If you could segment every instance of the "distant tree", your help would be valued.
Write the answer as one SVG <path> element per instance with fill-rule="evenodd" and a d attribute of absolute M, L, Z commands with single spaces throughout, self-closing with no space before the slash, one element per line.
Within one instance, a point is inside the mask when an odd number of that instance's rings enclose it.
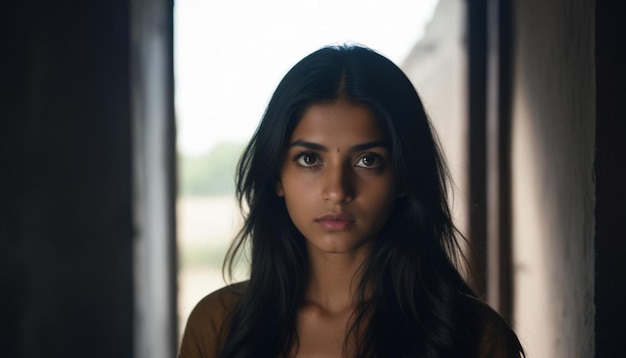
<path fill-rule="evenodd" d="M 180 156 L 178 165 L 179 167 L 179 190 L 180 194 L 190 196 L 233 195 L 235 190 L 234 179 L 234 175 L 237 162 L 244 148 L 244 144 L 228 143 L 220 143 L 212 150 L 208 154 L 201 156 Z"/>

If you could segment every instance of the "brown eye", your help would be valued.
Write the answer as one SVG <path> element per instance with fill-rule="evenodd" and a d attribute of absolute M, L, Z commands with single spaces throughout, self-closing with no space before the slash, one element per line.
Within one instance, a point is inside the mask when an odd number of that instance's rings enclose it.
<path fill-rule="evenodd" d="M 355 166 L 365 168 L 378 168 L 383 165 L 383 161 L 381 156 L 375 153 L 367 153 L 359 157 L 359 158 L 356 163 Z"/>
<path fill-rule="evenodd" d="M 295 159 L 296 162 L 300 165 L 304 167 L 311 167 L 318 166 L 319 164 L 319 159 L 316 154 L 312 153 L 300 153 Z"/>

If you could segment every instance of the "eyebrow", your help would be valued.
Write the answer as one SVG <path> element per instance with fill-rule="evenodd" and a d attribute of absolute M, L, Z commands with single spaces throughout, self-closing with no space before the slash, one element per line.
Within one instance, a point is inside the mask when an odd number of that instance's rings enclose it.
<path fill-rule="evenodd" d="M 387 149 L 389 148 L 388 143 L 383 141 L 371 141 L 373 142 L 368 142 L 356 145 L 351 147 L 349 151 L 354 152 L 362 151 L 377 147 L 383 147 Z M 298 146 L 313 150 L 324 152 L 328 152 L 328 148 L 320 144 L 306 141 L 300 139 L 293 142 L 289 145 L 289 148 L 296 146 Z"/>

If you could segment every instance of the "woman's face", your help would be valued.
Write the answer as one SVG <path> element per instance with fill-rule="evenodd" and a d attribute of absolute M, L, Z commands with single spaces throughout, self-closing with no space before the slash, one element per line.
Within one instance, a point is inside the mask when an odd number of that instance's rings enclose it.
<path fill-rule="evenodd" d="M 340 100 L 335 102 L 311 105 L 304 113 L 291 137 L 276 189 L 278 195 L 283 196 L 290 218 L 306 239 L 309 250 L 328 253 L 354 253 L 364 248 L 375 239 L 388 219 L 396 199 L 396 191 L 388 143 L 382 129 L 368 107 Z"/>

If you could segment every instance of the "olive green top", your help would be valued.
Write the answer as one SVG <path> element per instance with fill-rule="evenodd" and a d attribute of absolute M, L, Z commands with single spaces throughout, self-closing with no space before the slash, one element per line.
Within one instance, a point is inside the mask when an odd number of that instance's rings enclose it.
<path fill-rule="evenodd" d="M 183 337 L 179 354 L 179 358 L 217 358 L 224 344 L 228 330 L 229 316 L 238 301 L 244 283 L 241 283 L 225 287 L 210 294 L 201 300 L 190 314 Z M 520 347 L 517 339 L 505 321 L 492 309 L 486 304 L 472 297 L 467 296 L 471 312 L 470 317 L 475 317 L 472 332 L 475 337 L 476 345 L 466 357 L 489 358 L 496 358 L 520 357 Z"/>

